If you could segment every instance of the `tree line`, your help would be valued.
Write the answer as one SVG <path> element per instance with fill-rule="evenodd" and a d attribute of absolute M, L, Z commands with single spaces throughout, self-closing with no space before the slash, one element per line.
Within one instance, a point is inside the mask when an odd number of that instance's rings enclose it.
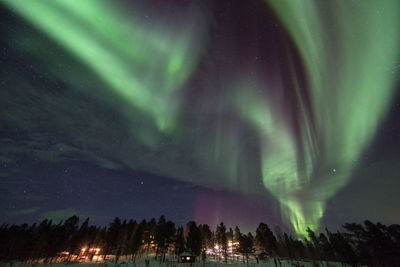
<path fill-rule="evenodd" d="M 353 265 L 400 266 L 400 225 L 395 224 L 388 226 L 379 223 L 375 224 L 367 220 L 363 224 L 353 223 L 345 223 L 342 231 L 331 232 L 327 228 L 324 233 L 316 233 L 308 228 L 306 237 L 299 239 L 277 229 L 274 233 L 266 223 L 260 223 L 254 233 L 242 233 L 238 226 L 228 229 L 222 221 L 213 231 L 207 224 L 197 224 L 193 221 L 189 221 L 184 228 L 161 216 L 158 221 L 154 218 L 148 221 L 123 220 L 116 218 L 107 226 L 103 227 L 89 224 L 89 217 L 80 224 L 78 216 L 73 216 L 56 224 L 46 218 L 38 224 L 4 225 L 0 226 L 0 261 L 5 262 L 15 261 L 32 262 L 40 260 L 50 263 L 59 258 L 60 252 L 64 252 L 67 256 L 64 260 L 68 262 L 74 260 L 73 255 L 79 255 L 83 247 L 96 247 L 101 248 L 101 256 L 104 260 L 109 255 L 113 255 L 113 260 L 118 261 L 122 255 L 129 256 L 131 261 L 135 261 L 138 255 L 150 250 L 154 251 L 156 260 L 165 261 L 166 253 L 179 255 L 187 251 L 204 261 L 209 257 L 206 252 L 218 248 L 218 257 L 227 262 L 229 245 L 231 254 L 240 254 L 244 260 L 248 261 L 249 257 L 256 258 L 258 263 L 261 254 L 275 259 L 336 261 Z"/>

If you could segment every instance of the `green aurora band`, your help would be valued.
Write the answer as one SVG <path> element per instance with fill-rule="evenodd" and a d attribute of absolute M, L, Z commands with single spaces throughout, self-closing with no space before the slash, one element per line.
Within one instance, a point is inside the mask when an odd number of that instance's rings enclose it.
<path fill-rule="evenodd" d="M 273 143 L 273 153 L 264 152 L 262 162 L 264 185 L 281 203 L 297 233 L 304 234 L 307 226 L 317 229 L 319 220 L 323 215 L 325 203 L 340 189 L 347 184 L 360 154 L 367 148 L 375 134 L 380 121 L 384 117 L 394 92 L 395 80 L 392 70 L 398 61 L 400 48 L 400 19 L 399 15 L 400 2 L 395 0 L 376 1 L 372 0 L 358 1 L 271 0 L 267 2 L 276 12 L 292 38 L 302 58 L 310 88 L 313 116 L 312 126 L 306 118 L 310 117 L 304 114 L 302 138 L 304 148 L 299 160 L 298 148 L 293 137 L 285 126 L 274 124 L 271 139 Z M 263 111 L 252 116 L 262 117 Z"/>
<path fill-rule="evenodd" d="M 125 19 L 121 14 L 121 10 L 116 10 L 110 1 L 98 0 L 90 0 L 81 2 L 60 0 L 28 1 L 11 1 L 5 0 L 4 3 L 28 20 L 35 26 L 60 43 L 70 52 L 84 63 L 104 81 L 110 88 L 136 108 L 146 112 L 152 116 L 160 131 L 168 131 L 174 128 L 178 95 L 173 93 L 180 88 L 196 67 L 197 60 L 200 54 L 201 42 L 193 33 L 198 33 L 194 25 L 202 24 L 197 21 L 196 14 L 191 14 L 192 23 L 189 22 L 183 26 L 176 32 L 157 26 L 148 25 L 143 22 L 132 23 L 132 19 Z M 105 15 L 99 17 L 99 13 Z"/>
<path fill-rule="evenodd" d="M 300 133 L 293 131 L 292 122 L 285 117 L 285 107 L 278 104 L 280 99 L 273 92 L 289 89 L 279 82 L 266 83 L 239 77 L 224 82 L 229 88 L 225 106 L 220 108 L 235 109 L 242 119 L 256 132 L 260 142 L 260 167 L 255 163 L 249 164 L 248 169 L 259 169 L 265 188 L 279 201 L 284 221 L 292 225 L 298 234 L 304 235 L 307 227 L 317 229 L 328 200 L 347 184 L 360 156 L 373 139 L 380 122 L 384 117 L 394 92 L 395 79 L 391 71 L 398 60 L 400 48 L 400 20 L 398 14 L 400 2 L 396 0 L 325 1 L 303 0 L 265 0 L 281 20 L 301 57 L 307 79 L 310 105 L 306 105 L 300 86 L 299 75 L 293 67 L 289 75 L 293 81 L 295 93 L 299 107 Z M 181 129 L 180 120 L 183 89 L 194 73 L 207 46 L 207 20 L 194 8 L 185 18 L 185 23 L 167 24 L 156 24 L 133 18 L 116 8 L 111 1 L 90 0 L 80 1 L 56 0 L 29 1 L 15 0 L 0 0 L 7 6 L 59 44 L 98 77 L 112 93 L 118 96 L 131 107 L 149 116 L 157 129 L 155 134 L 132 132 L 147 147 L 156 150 L 159 145 L 153 136 L 171 137 L 178 144 Z M 216 128 L 217 136 L 185 137 L 188 143 L 194 143 L 189 161 L 193 160 L 205 170 L 211 170 L 211 178 L 197 179 L 202 175 L 192 174 L 189 167 L 177 173 L 175 162 L 160 168 L 161 163 L 147 162 L 138 167 L 143 169 L 150 168 L 159 173 L 205 185 L 225 187 L 247 193 L 253 192 L 244 186 L 247 179 L 255 179 L 253 170 L 239 173 L 237 165 L 243 160 L 246 165 L 252 158 L 244 160 L 240 134 L 220 123 Z M 174 156 L 172 148 L 167 150 L 160 162 L 172 162 Z M 127 161 L 130 152 L 115 152 Z M 274 88 L 271 92 L 263 88 Z M 28 40 L 25 45 L 29 48 L 30 44 Z"/>

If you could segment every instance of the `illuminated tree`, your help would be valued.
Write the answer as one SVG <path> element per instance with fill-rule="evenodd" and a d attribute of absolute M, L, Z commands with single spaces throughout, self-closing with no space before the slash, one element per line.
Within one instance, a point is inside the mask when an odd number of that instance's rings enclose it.
<path fill-rule="evenodd" d="M 214 247 L 213 238 L 213 234 L 210 228 L 207 224 L 198 225 L 201 232 L 202 244 L 202 249 L 204 250 L 209 249 Z"/>
<path fill-rule="evenodd" d="M 236 226 L 234 230 L 234 234 L 233 236 L 234 242 L 239 242 L 241 235 L 242 235 L 238 226 Z"/>
<path fill-rule="evenodd" d="M 228 245 L 226 233 L 226 227 L 222 221 L 218 226 L 217 224 L 216 232 L 216 236 L 217 242 L 224 254 L 224 258 L 227 263 L 227 251 Z"/>

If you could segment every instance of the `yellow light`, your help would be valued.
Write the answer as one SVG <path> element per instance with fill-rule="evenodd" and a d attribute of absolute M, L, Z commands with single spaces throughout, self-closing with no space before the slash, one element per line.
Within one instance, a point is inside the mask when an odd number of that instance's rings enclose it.
<path fill-rule="evenodd" d="M 81 251 L 84 251 L 82 252 L 86 251 L 86 248 L 82 248 Z"/>
<path fill-rule="evenodd" d="M 190 260 L 190 257 L 186 257 L 186 260 Z"/>

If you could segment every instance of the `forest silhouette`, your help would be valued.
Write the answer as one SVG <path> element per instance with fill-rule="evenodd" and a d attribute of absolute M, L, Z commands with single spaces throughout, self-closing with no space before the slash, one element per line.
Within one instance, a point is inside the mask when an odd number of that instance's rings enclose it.
<path fill-rule="evenodd" d="M 157 220 L 153 218 L 148 221 L 122 220 L 117 217 L 107 226 L 98 226 L 89 224 L 89 218 L 80 223 L 79 217 L 73 216 L 56 224 L 50 219 L 44 219 L 41 223 L 15 225 L 3 224 L 0 228 L 0 262 L 39 262 L 50 263 L 62 261 L 67 262 L 74 262 L 79 261 L 79 255 L 85 255 L 87 259 L 93 260 L 94 256 L 104 261 L 111 255 L 114 262 L 118 262 L 123 255 L 133 263 L 147 251 L 154 251 L 155 259 L 161 262 L 166 260 L 166 255 L 175 255 L 176 259 L 185 251 L 197 256 L 197 260 L 205 262 L 212 256 L 218 260 L 226 262 L 231 255 L 241 255 L 241 260 L 248 263 L 249 258 L 255 259 L 258 263 L 264 259 L 272 258 L 276 261 L 282 259 L 295 260 L 334 261 L 353 265 L 400 266 L 400 225 L 396 224 L 387 226 L 380 223 L 373 223 L 367 220 L 363 224 L 353 223 L 343 224 L 342 231 L 332 232 L 326 228 L 324 233 L 316 233 L 308 228 L 306 237 L 302 238 L 295 237 L 277 228 L 274 233 L 267 224 L 261 222 L 254 232 L 242 233 L 239 227 L 229 228 L 222 222 L 213 230 L 206 224 L 197 224 L 193 221 L 189 221 L 185 227 L 179 226 L 162 216 Z M 214 250 L 218 247 L 218 253 L 211 256 L 209 252 Z"/>

